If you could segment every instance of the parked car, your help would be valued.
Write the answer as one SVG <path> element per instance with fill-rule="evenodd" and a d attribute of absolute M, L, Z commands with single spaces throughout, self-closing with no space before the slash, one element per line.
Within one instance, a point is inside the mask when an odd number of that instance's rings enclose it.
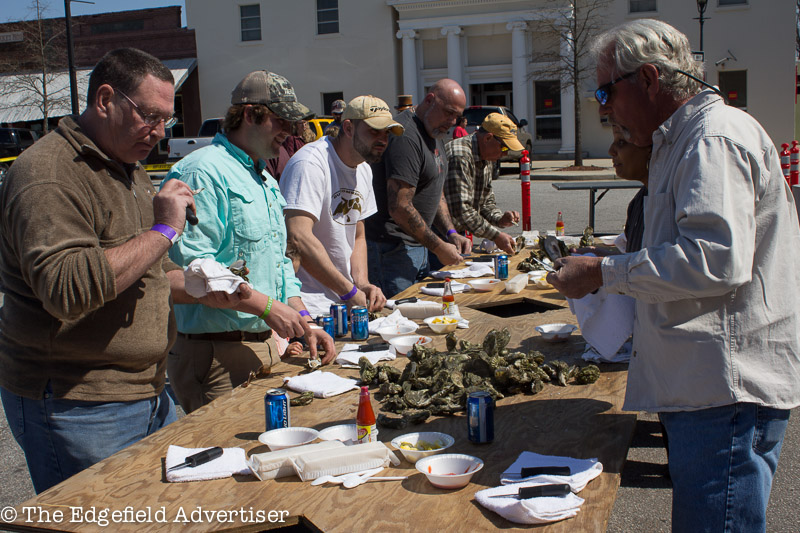
<path fill-rule="evenodd" d="M 308 121 L 309 126 L 316 136 L 316 140 L 317 139 L 321 138 L 327 125 L 334 121 L 332 117 L 321 116 Z"/>
<path fill-rule="evenodd" d="M 19 128 L 0 128 L 0 158 L 17 156 L 25 149 L 32 145 L 39 137 L 38 133 L 32 130 Z"/>
<path fill-rule="evenodd" d="M 524 129 L 528 123 L 526 119 L 518 120 L 514 115 L 509 108 L 502 106 L 470 106 L 465 109 L 463 114 L 467 119 L 467 125 L 466 129 L 470 133 L 474 132 L 476 129 L 490 113 L 499 113 L 508 117 L 517 127 L 517 137 L 519 141 L 529 153 L 532 153 L 532 135 Z M 521 156 L 521 152 L 508 151 L 506 155 L 501 158 L 501 161 L 517 161 Z"/>
<path fill-rule="evenodd" d="M 177 138 L 170 138 L 168 141 L 168 159 L 179 159 L 198 149 L 211 144 L 214 136 L 222 130 L 223 118 L 212 118 L 204 121 L 199 130 L 197 137 Z"/>

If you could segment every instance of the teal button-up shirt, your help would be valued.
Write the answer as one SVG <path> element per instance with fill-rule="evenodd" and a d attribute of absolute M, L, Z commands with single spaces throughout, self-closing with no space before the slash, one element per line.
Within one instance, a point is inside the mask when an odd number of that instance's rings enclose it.
<path fill-rule="evenodd" d="M 250 271 L 248 278 L 255 289 L 284 303 L 291 297 L 300 296 L 301 283 L 296 276 L 291 262 L 286 256 L 286 230 L 283 212 L 285 202 L 276 180 L 263 169 L 263 161 L 256 165 L 244 151 L 230 143 L 226 136 L 220 132 L 214 139 L 212 145 L 193 152 L 173 166 L 164 181 L 179 179 L 194 189 L 205 188 L 194 197 L 199 223 L 195 226 L 187 225 L 180 239 L 170 248 L 169 257 L 183 268 L 197 258 L 212 258 L 225 266 L 243 258 Z M 183 333 L 207 333 L 233 331 L 261 332 L 269 329 L 264 321 L 252 315 L 228 309 L 215 309 L 200 305 L 175 305 L 175 312 L 179 331 Z"/>

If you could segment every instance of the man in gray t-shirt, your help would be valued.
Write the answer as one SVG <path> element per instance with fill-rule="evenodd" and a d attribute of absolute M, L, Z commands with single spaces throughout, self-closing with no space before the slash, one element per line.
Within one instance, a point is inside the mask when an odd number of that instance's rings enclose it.
<path fill-rule="evenodd" d="M 445 266 L 461 262 L 461 254 L 470 251 L 470 242 L 455 231 L 443 193 L 444 180 L 447 174 L 447 160 L 444 149 L 444 140 L 466 105 L 465 93 L 458 83 L 449 79 L 442 79 L 435 83 L 415 112 L 407 109 L 396 118 L 405 128 L 404 136 L 391 138 L 382 161 L 373 165 L 373 184 L 378 212 L 367 220 L 365 225 L 368 253 L 369 279 L 380 286 L 387 297 L 397 294 L 428 274 L 428 250 Z M 445 241 L 431 230 L 435 222 L 438 231 L 447 236 Z"/>

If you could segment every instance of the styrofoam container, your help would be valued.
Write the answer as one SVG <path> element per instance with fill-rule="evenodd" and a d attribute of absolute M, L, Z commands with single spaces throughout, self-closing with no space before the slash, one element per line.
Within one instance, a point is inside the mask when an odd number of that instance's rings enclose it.
<path fill-rule="evenodd" d="M 529 280 L 529 276 L 526 272 L 522 274 L 519 274 L 508 280 L 504 282 L 506 292 L 515 294 L 521 292 L 527 285 Z"/>
<path fill-rule="evenodd" d="M 492 290 L 497 287 L 501 280 L 494 278 L 482 278 L 471 280 L 467 282 L 473 289 L 479 292 L 488 292 Z"/>
<path fill-rule="evenodd" d="M 474 474 L 482 469 L 484 465 L 482 460 L 473 456 L 462 454 L 441 454 L 420 459 L 415 465 L 417 470 L 425 475 L 428 480 L 433 486 L 443 489 L 454 489 L 466 486 Z"/>
<path fill-rule="evenodd" d="M 388 341 L 395 350 L 398 355 L 405 355 L 415 344 L 419 344 L 424 347 L 430 345 L 432 342 L 432 338 L 427 336 L 416 335 L 396 337 Z"/>
<path fill-rule="evenodd" d="M 319 439 L 326 441 L 340 441 L 346 444 L 351 444 L 357 442 L 357 426 L 354 424 L 343 424 L 329 427 L 319 431 Z"/>
<path fill-rule="evenodd" d="M 289 427 L 271 430 L 263 433 L 258 437 L 259 442 L 268 446 L 271 451 L 274 451 L 310 443 L 318 438 L 319 432 L 313 428 L 299 427 Z"/>
<path fill-rule="evenodd" d="M 548 324 L 534 327 L 540 333 L 543 339 L 550 342 L 559 342 L 566 341 L 577 328 L 577 326 L 570 324 L 558 323 L 560 324 Z"/>
<path fill-rule="evenodd" d="M 418 326 L 414 324 L 403 323 L 405 324 L 397 324 L 385 326 L 378 329 L 377 332 L 385 342 L 387 342 L 396 337 L 413 334 L 417 330 Z"/>
<path fill-rule="evenodd" d="M 418 432 L 398 436 L 391 441 L 392 446 L 398 450 L 408 462 L 414 464 L 419 460 L 442 452 L 454 444 L 454 438 L 448 434 L 437 432 Z M 407 443 L 415 447 L 420 441 L 424 441 L 430 444 L 440 444 L 441 446 L 434 450 L 410 450 L 401 448 L 402 443 Z"/>
<path fill-rule="evenodd" d="M 457 328 L 458 322 L 458 318 L 452 316 L 440 315 L 438 316 L 425 318 L 423 321 L 431 330 L 438 334 L 452 332 Z"/>

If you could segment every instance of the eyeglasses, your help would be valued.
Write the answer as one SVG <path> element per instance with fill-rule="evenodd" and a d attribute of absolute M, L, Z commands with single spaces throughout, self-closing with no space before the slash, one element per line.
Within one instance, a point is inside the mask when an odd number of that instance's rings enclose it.
<path fill-rule="evenodd" d="M 139 106 L 129 97 L 119 89 L 115 89 L 115 91 L 122 95 L 130 103 L 140 116 L 146 125 L 151 128 L 156 128 L 163 120 L 165 129 L 174 126 L 179 120 L 173 115 L 165 117 L 158 113 L 153 113 L 145 114 Z"/>
<path fill-rule="evenodd" d="M 595 96 L 600 105 L 606 105 L 610 97 L 610 91 L 611 87 L 617 83 L 626 79 L 636 74 L 637 71 L 634 71 L 623 75 L 612 81 L 602 85 L 595 91 Z"/>

